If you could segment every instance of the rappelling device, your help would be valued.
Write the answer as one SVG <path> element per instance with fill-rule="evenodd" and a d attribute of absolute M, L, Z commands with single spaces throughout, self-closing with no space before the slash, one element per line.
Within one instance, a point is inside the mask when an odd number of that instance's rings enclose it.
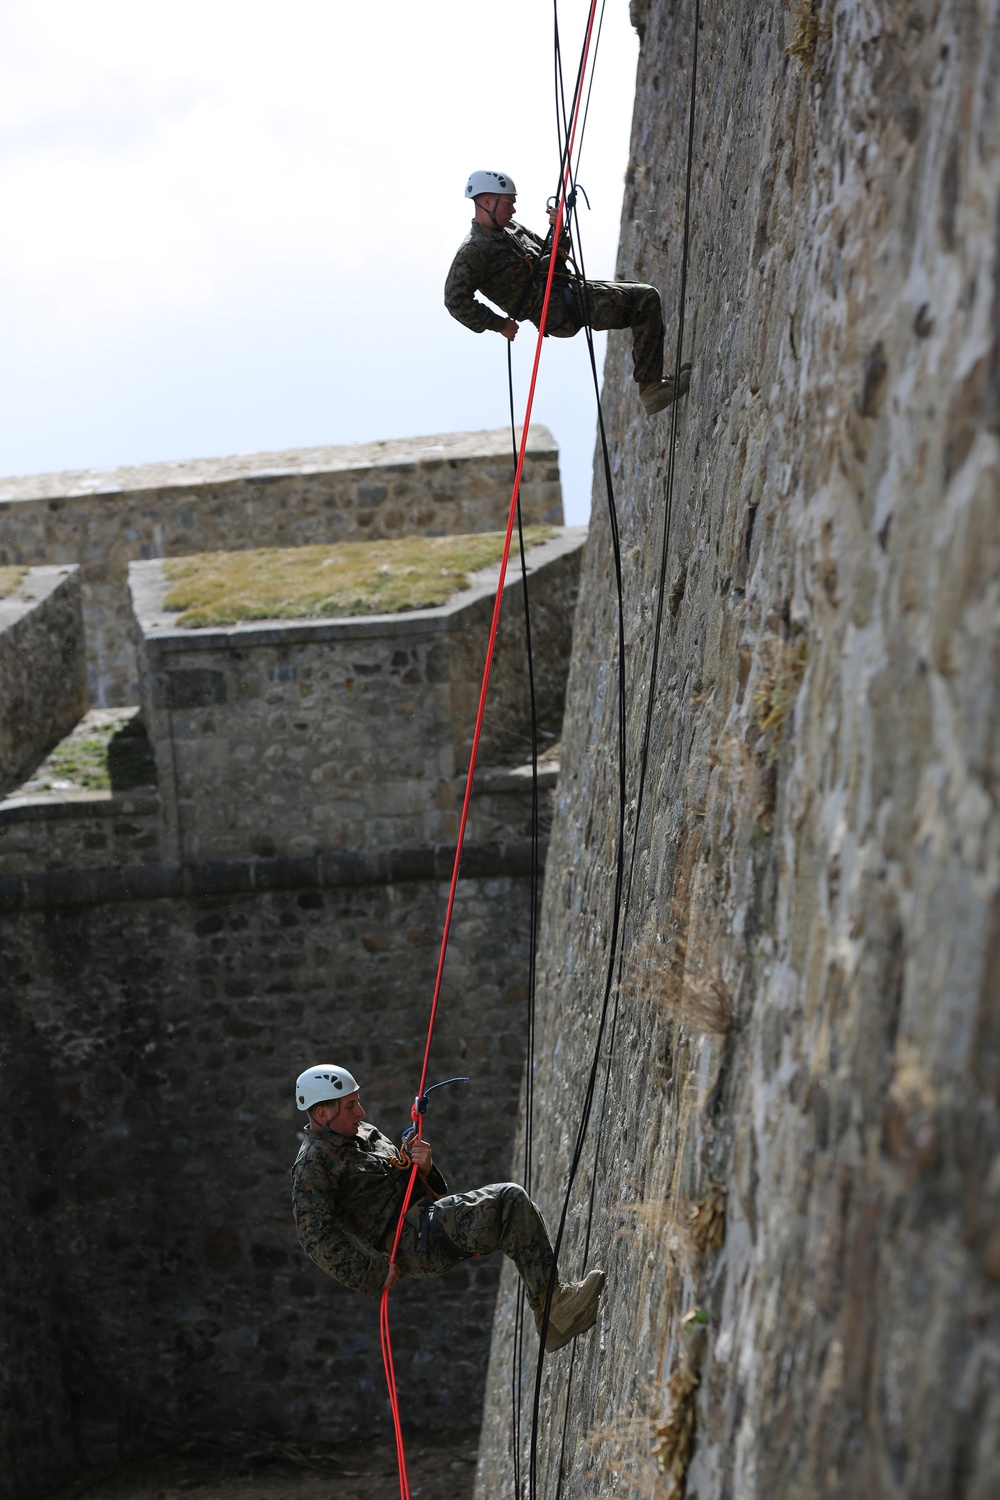
<path fill-rule="evenodd" d="M 427 1108 L 429 1094 L 435 1090 L 453 1084 L 471 1082 L 470 1076 L 458 1076 L 430 1086 L 423 1094 L 416 1097 L 411 1108 L 411 1118 L 413 1123 L 402 1132 L 400 1151 L 403 1159 L 396 1164 L 401 1168 L 408 1170 L 412 1164 L 410 1149 L 413 1137 L 417 1132 L 422 1118 Z"/>
<path fill-rule="evenodd" d="M 578 331 L 585 324 L 588 315 L 584 295 L 580 290 L 583 280 L 574 260 L 569 216 L 575 207 L 577 191 L 582 193 L 589 209 L 589 199 L 584 188 L 577 183 L 564 198 L 567 247 L 563 266 L 557 272 L 559 297 Z M 511 316 L 515 322 L 519 321 L 537 278 L 547 275 L 554 237 L 554 225 L 550 225 L 539 251 L 525 245 L 509 225 L 503 232 L 514 244 L 528 266 L 532 279 L 525 285 L 516 307 Z M 559 196 L 550 196 L 545 205 L 550 212 L 558 207 Z M 567 271 L 566 262 L 573 269 Z"/>
<path fill-rule="evenodd" d="M 576 183 L 565 198 L 565 207 L 567 216 L 574 211 L 576 200 L 576 196 L 578 192 L 582 194 L 589 210 L 591 206 L 586 191 L 581 184 Z M 546 202 L 546 209 L 554 210 L 558 205 L 558 196 L 552 195 Z"/>

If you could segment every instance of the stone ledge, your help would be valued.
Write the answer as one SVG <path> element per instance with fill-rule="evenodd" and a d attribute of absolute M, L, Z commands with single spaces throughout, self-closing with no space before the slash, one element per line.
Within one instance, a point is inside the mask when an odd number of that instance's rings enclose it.
<path fill-rule="evenodd" d="M 154 787 L 131 790 L 127 792 L 93 791 L 42 793 L 9 797 L 0 802 L 0 827 L 29 822 L 42 822 L 77 818 L 83 815 L 90 817 L 144 816 L 158 814 L 160 807 L 160 798 Z"/>
<path fill-rule="evenodd" d="M 380 441 L 188 460 L 0 478 L 0 503 L 118 494 L 128 491 L 181 489 L 244 479 L 264 483 L 296 476 L 432 464 L 478 457 L 510 458 L 510 429 L 494 429 L 469 433 L 463 432 Z M 543 424 L 531 425 L 526 450 L 533 459 L 558 454 L 554 438 Z"/>
<path fill-rule="evenodd" d="M 0 479 L 0 563 L 49 564 L 75 560 L 80 566 L 91 701 L 100 707 L 134 703 L 139 687 L 126 575 L 127 562 L 243 548 L 293 547 L 347 540 L 389 539 L 409 535 L 438 536 L 496 530 L 507 524 L 512 469 L 508 430 L 412 437 L 394 441 Z M 521 493 L 525 521 L 559 524 L 563 518 L 557 447 L 551 434 L 540 424 L 530 429 Z"/>
<path fill-rule="evenodd" d="M 57 907 L 72 907 L 277 891 L 373 886 L 422 881 L 447 882 L 452 876 L 455 846 L 438 846 L 412 849 L 399 848 L 241 861 L 207 861 L 183 866 L 154 864 L 74 871 L 60 871 L 0 879 L 0 915 Z M 465 844 L 462 860 L 462 878 L 525 877 L 531 874 L 532 841 L 522 839 L 504 842 Z M 540 842 L 539 855 L 543 866 L 548 840 Z"/>
<path fill-rule="evenodd" d="M 499 563 L 471 574 L 472 586 L 458 593 L 444 605 L 426 609 L 360 616 L 248 622 L 228 627 L 191 629 L 176 626 L 176 615 L 161 608 L 168 589 L 162 560 L 133 562 L 129 566 L 129 581 L 134 613 L 142 634 L 144 649 L 151 659 L 174 651 L 212 651 L 238 644 L 257 647 L 286 645 L 302 641 L 348 640 L 382 636 L 424 635 L 445 629 L 465 629 L 465 611 L 485 598 L 494 599 L 499 576 Z M 527 579 L 554 561 L 577 550 L 587 538 L 588 527 L 566 527 L 550 540 L 526 550 Z M 515 553 L 506 573 L 505 591 L 520 586 L 521 577 Z"/>
<path fill-rule="evenodd" d="M 476 771 L 475 790 L 486 793 L 520 793 L 531 789 L 532 769 L 530 762 L 516 767 L 485 767 Z M 539 761 L 538 770 L 538 790 L 552 791 L 558 783 L 560 768 L 559 761 Z M 464 791 L 464 775 L 459 780 Z"/>
<path fill-rule="evenodd" d="M 78 571 L 75 564 L 37 566 L 31 567 L 17 587 L 0 600 L 0 632 L 17 623 L 39 606 L 44 604 L 65 582 L 67 578 Z"/>

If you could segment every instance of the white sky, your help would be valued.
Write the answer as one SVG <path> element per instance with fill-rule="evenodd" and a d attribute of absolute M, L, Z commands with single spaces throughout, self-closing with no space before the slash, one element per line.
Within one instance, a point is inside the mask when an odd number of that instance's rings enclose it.
<path fill-rule="evenodd" d="M 377 6 L 308 0 L 0 0 L 0 474 L 7 475 L 502 426 L 508 421 L 504 340 L 464 330 L 442 308 L 442 279 L 472 214 L 461 194 L 468 171 L 482 165 L 510 172 L 518 183 L 520 220 L 544 229 L 544 201 L 557 185 L 558 159 L 553 96 L 552 7 L 544 0 L 507 0 L 501 8 L 478 0 L 384 0 Z M 582 213 L 587 274 L 613 276 L 637 49 L 626 0 L 608 0 L 579 175 L 594 208 Z M 551 427 L 560 445 L 568 520 L 587 519 L 595 420 L 585 342 L 546 340 L 534 416 Z M 588 0 L 561 0 L 559 16 L 567 75 L 576 67 Z M 517 405 L 523 407 L 535 331 L 525 324 L 514 348 Z"/>

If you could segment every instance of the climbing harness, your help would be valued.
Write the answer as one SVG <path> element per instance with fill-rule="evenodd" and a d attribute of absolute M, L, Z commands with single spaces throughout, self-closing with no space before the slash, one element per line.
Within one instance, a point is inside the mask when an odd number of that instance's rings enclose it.
<path fill-rule="evenodd" d="M 575 185 L 566 196 L 566 236 L 570 246 L 561 256 L 555 274 L 559 297 L 564 313 L 576 332 L 582 328 L 587 314 L 581 289 L 583 279 L 576 265 L 573 254 L 569 216 L 575 208 L 577 192 L 582 193 L 589 209 L 589 198 L 581 185 Z M 510 316 L 515 323 L 520 320 L 541 275 L 547 274 L 551 258 L 553 228 L 551 224 L 545 237 L 536 247 L 536 236 L 530 236 L 518 226 L 507 226 L 503 232 L 513 245 L 515 252 L 528 266 L 530 275 Z M 552 195 L 547 199 L 546 208 L 552 212 L 558 205 L 558 195 Z"/>

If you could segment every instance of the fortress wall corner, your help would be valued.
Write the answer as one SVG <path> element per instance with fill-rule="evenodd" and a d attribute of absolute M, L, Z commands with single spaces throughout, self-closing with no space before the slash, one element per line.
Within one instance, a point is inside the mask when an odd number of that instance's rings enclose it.
<path fill-rule="evenodd" d="M 31 568 L 14 591 L 0 601 L 0 797 L 18 785 L 85 712 L 88 701 L 81 604 L 81 577 L 79 567 L 63 565 Z"/>

